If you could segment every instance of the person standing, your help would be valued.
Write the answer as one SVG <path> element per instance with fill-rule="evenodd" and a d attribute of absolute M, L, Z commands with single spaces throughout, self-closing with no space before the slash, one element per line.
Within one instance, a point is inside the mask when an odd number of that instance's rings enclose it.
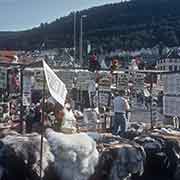
<path fill-rule="evenodd" d="M 126 114 L 130 109 L 130 107 L 127 100 L 124 98 L 125 94 L 125 92 L 124 90 L 120 90 L 117 94 L 116 92 L 116 96 L 113 101 L 114 118 L 112 133 L 114 135 L 118 135 L 123 136 L 127 130 L 128 126 L 128 120 Z"/>

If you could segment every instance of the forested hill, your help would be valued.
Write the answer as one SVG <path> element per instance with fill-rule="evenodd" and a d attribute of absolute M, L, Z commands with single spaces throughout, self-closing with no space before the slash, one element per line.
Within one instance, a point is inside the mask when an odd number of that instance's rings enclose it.
<path fill-rule="evenodd" d="M 86 14 L 88 18 L 84 19 L 85 35 L 85 40 L 89 40 L 93 45 L 95 47 L 102 47 L 107 50 L 119 48 L 128 49 L 135 49 L 143 47 L 153 47 L 161 42 L 165 45 L 170 46 L 177 46 L 180 42 L 180 0 L 130 0 L 132 1 L 112 4 L 92 8 L 78 12 L 77 13 L 77 32 L 79 32 L 80 16 Z M 63 47 L 73 47 L 73 12 L 70 15 L 60 18 L 49 24 L 45 23 L 40 25 L 38 28 L 34 28 L 30 30 L 18 32 L 0 32 L 0 49 L 4 48 L 11 49 L 38 49 L 44 40 L 46 43 L 46 48 Z"/>

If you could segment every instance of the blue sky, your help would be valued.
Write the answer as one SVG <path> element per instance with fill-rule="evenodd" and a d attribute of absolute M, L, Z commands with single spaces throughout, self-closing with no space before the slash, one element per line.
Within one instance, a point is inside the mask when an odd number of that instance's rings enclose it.
<path fill-rule="evenodd" d="M 38 25 L 42 22 L 50 22 L 62 16 L 67 15 L 71 12 L 73 11 L 80 10 L 94 6 L 96 6 L 108 3 L 120 2 L 120 0 L 0 0 L 0 31 L 11 30 L 11 31 L 28 29 Z"/>

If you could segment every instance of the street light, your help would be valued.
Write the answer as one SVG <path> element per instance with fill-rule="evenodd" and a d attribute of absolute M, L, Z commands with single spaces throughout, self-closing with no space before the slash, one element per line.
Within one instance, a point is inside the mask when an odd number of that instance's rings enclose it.
<path fill-rule="evenodd" d="M 73 67 L 75 65 L 76 53 L 76 12 L 74 12 L 74 58 Z"/>
<path fill-rule="evenodd" d="M 83 19 L 87 17 L 87 15 L 82 15 L 80 18 L 80 38 L 79 49 L 80 53 L 79 51 L 80 57 L 80 63 L 82 67 L 83 65 Z"/>

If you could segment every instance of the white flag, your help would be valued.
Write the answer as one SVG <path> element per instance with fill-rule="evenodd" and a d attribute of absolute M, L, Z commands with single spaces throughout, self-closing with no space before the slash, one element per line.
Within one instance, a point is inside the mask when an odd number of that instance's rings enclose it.
<path fill-rule="evenodd" d="M 45 75 L 47 82 L 47 83 L 50 93 L 54 99 L 58 102 L 63 106 L 64 106 L 66 98 L 67 92 L 66 86 L 65 85 L 57 76 L 53 71 L 46 63 L 47 62 L 43 61 L 43 64 Z"/>

